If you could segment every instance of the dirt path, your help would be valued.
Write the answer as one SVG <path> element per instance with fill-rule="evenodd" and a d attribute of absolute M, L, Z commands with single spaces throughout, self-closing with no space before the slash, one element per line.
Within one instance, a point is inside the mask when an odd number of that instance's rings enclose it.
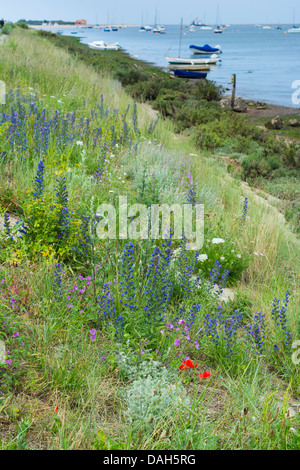
<path fill-rule="evenodd" d="M 252 195 L 256 201 L 257 201 L 261 204 L 270 208 L 274 211 L 274 215 L 285 224 L 286 224 L 286 220 L 284 216 L 271 202 L 276 202 L 281 203 L 280 199 L 277 198 L 267 193 L 260 189 L 257 189 L 253 187 L 251 187 L 245 182 L 241 182 L 241 186 L 244 192 Z M 263 194 L 265 197 L 260 196 L 258 193 Z"/>

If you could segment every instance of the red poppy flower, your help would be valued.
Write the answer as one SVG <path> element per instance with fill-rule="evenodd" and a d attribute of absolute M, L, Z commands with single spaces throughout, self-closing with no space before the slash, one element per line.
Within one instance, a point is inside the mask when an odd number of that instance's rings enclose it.
<path fill-rule="evenodd" d="M 199 365 L 197 364 L 194 365 L 192 361 L 189 359 L 187 360 L 185 360 L 179 367 L 180 370 L 186 370 L 188 368 L 195 368 Z"/>
<path fill-rule="evenodd" d="M 192 361 L 189 359 L 183 362 L 188 366 L 186 367 L 195 368 L 199 365 L 197 364 L 194 365 Z"/>
<path fill-rule="evenodd" d="M 211 376 L 211 373 L 206 371 L 203 372 L 205 373 L 200 373 L 199 376 L 201 378 L 205 378 Z"/>
<path fill-rule="evenodd" d="M 58 411 L 59 406 L 57 405 L 55 409 L 55 413 L 59 412 Z"/>

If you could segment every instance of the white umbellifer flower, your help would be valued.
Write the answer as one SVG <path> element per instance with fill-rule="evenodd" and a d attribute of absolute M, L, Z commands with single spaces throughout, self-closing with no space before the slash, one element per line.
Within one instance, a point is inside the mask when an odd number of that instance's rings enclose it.
<path fill-rule="evenodd" d="M 76 144 L 78 146 L 82 146 L 85 144 L 81 141 L 77 141 Z"/>
<path fill-rule="evenodd" d="M 180 247 L 176 249 L 175 249 L 172 254 L 172 257 L 176 258 L 179 254 L 181 252 L 181 248 Z"/>
<path fill-rule="evenodd" d="M 110 156 L 110 158 L 114 158 L 115 156 L 115 155 L 111 153 Z"/>
<path fill-rule="evenodd" d="M 237 257 L 240 258 L 241 258 L 241 254 L 237 254 Z"/>
<path fill-rule="evenodd" d="M 58 103 L 63 103 L 62 100 L 57 100 Z"/>
<path fill-rule="evenodd" d="M 213 238 L 211 242 L 214 244 L 225 243 L 225 240 L 221 238 Z"/>
<path fill-rule="evenodd" d="M 205 254 L 200 254 L 197 259 L 198 259 L 198 261 L 204 262 L 207 258 L 208 260 L 208 256 Z"/>
<path fill-rule="evenodd" d="M 55 96 L 51 95 L 50 98 L 55 98 Z"/>

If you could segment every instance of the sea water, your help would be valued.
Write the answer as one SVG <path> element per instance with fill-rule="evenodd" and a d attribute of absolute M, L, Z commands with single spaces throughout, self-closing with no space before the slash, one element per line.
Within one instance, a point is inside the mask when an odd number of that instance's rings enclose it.
<path fill-rule="evenodd" d="M 218 65 L 212 66 L 207 78 L 224 87 L 226 94 L 230 94 L 232 87 L 232 75 L 236 73 L 236 95 L 247 99 L 296 108 L 300 108 L 300 93 L 296 93 L 300 86 L 300 34 L 290 34 L 286 32 L 292 25 L 281 25 L 282 29 L 277 29 L 277 25 L 271 27 L 274 29 L 265 29 L 251 25 L 229 25 L 222 34 L 216 34 L 211 30 L 202 30 L 198 29 L 194 32 L 189 32 L 186 25 L 180 35 L 180 25 L 168 25 L 165 34 L 156 34 L 149 32 L 139 32 L 139 27 L 129 27 L 113 32 L 105 32 L 99 28 L 63 28 L 63 34 L 68 35 L 77 31 L 76 37 L 80 37 L 82 43 L 87 43 L 97 40 L 102 40 L 108 43 L 118 42 L 123 49 L 133 57 L 167 69 L 168 63 L 165 56 L 188 58 L 200 58 L 204 56 L 193 54 L 189 47 L 191 44 L 199 46 L 206 44 L 213 46 L 220 45 L 222 49 L 221 61 Z M 45 28 L 54 32 L 62 28 Z"/>

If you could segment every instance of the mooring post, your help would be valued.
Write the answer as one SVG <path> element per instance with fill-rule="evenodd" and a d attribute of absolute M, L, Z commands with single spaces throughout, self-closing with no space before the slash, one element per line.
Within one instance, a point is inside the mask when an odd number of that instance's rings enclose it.
<path fill-rule="evenodd" d="M 232 82 L 233 86 L 232 91 L 231 104 L 231 108 L 234 109 L 235 96 L 236 82 L 236 74 L 233 74 L 232 77 Z"/>

